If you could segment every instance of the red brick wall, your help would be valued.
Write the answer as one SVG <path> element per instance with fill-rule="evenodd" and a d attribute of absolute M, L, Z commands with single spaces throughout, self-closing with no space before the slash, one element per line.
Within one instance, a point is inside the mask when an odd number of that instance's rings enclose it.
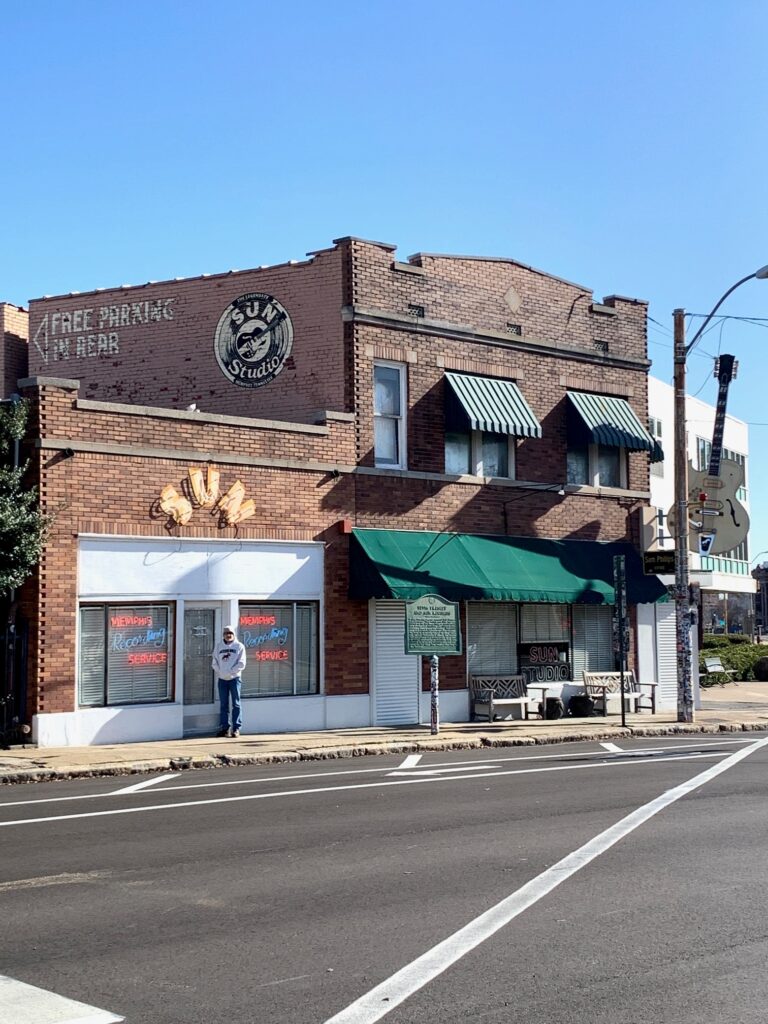
<path fill-rule="evenodd" d="M 423 275 L 393 270 L 392 247 L 346 239 L 304 264 L 33 303 L 33 338 L 45 316 L 87 308 L 99 309 L 173 296 L 173 318 L 119 329 L 119 353 L 85 356 L 55 348 L 49 335 L 47 364 L 33 343 L 31 373 L 82 380 L 80 392 L 45 385 L 39 415 L 34 407 L 35 435 L 75 450 L 74 459 L 47 447 L 38 453 L 43 506 L 58 513 L 38 577 L 24 593 L 40 626 L 30 661 L 42 687 L 38 707 L 47 712 L 74 708 L 76 573 L 76 536 L 84 532 L 166 537 L 166 517 L 158 514 L 157 497 L 166 483 L 181 487 L 194 452 L 202 462 L 214 453 L 225 487 L 239 477 L 257 506 L 257 515 L 240 526 L 237 537 L 321 541 L 326 544 L 325 617 L 325 687 L 329 694 L 366 693 L 368 688 L 368 604 L 348 601 L 348 537 L 337 524 L 347 517 L 359 526 L 607 540 L 634 539 L 631 513 L 643 499 L 617 495 L 536 493 L 509 486 L 381 473 L 347 473 L 349 466 L 372 467 L 373 361 L 380 357 L 407 363 L 409 470 L 441 475 L 444 467 L 444 371 L 450 369 L 515 379 L 543 426 L 543 439 L 521 441 L 517 448 L 517 479 L 546 484 L 563 483 L 566 465 L 566 389 L 588 389 L 627 397 L 643 423 L 647 417 L 645 364 L 610 365 L 611 357 L 645 358 L 645 305 L 631 300 L 613 300 L 616 316 L 590 312 L 591 293 L 512 262 L 418 257 Z M 295 327 L 293 361 L 270 385 L 249 391 L 228 383 L 213 356 L 213 329 L 228 301 L 250 290 L 271 293 L 288 309 Z M 412 325 L 342 321 L 342 306 L 403 316 L 410 302 L 425 306 L 425 317 L 481 332 L 504 330 L 507 322 L 522 324 L 522 342 L 548 341 L 545 351 L 518 350 L 501 338 L 485 343 L 434 328 L 428 333 L 415 318 Z M 306 422 L 322 408 L 355 411 L 356 422 L 329 420 L 326 433 L 215 423 L 208 412 Z M 169 417 L 87 407 L 89 399 L 179 409 L 196 400 L 203 413 Z M 184 536 L 235 536 L 234 527 L 220 530 L 205 510 L 197 510 Z M 464 686 L 464 659 L 454 658 L 441 662 L 442 687 Z M 648 489 L 647 455 L 630 457 L 630 488 L 640 492 Z M 240 465 L 232 456 L 303 464 L 303 468 Z M 608 341 L 608 359 L 594 359 L 594 339 Z M 503 299 L 511 286 L 521 298 L 515 314 Z M 565 346 L 582 350 L 559 358 Z"/>
<path fill-rule="evenodd" d="M 424 306 L 425 318 L 508 333 L 508 324 L 521 325 L 523 340 L 540 340 L 592 348 L 595 341 L 607 342 L 610 355 L 627 355 L 646 358 L 646 302 L 613 296 L 604 301 L 618 315 L 590 310 L 595 298 L 591 290 L 562 280 L 511 260 L 471 258 L 418 254 L 411 258 L 410 266 L 424 270 L 422 274 L 397 269 L 397 262 L 390 248 L 353 239 L 347 244 L 351 247 L 355 304 L 363 307 L 396 311 L 408 316 L 410 304 Z M 515 310 L 504 299 L 513 288 L 519 299 L 519 309 Z"/>
<path fill-rule="evenodd" d="M 0 398 L 9 396 L 18 390 L 17 381 L 27 376 L 28 336 L 28 315 L 27 311 L 7 303 L 0 302 Z"/>
<path fill-rule="evenodd" d="M 344 411 L 343 333 L 340 312 L 343 303 L 341 250 L 327 250 L 305 262 L 256 270 L 35 300 L 30 305 L 30 375 L 79 379 L 83 398 L 184 410 L 193 401 L 205 412 L 310 422 L 316 410 Z M 214 354 L 214 336 L 219 319 L 232 300 L 251 292 L 270 294 L 284 306 L 293 322 L 293 348 L 283 369 L 270 383 L 254 388 L 235 385 L 223 374 Z"/>
<path fill-rule="evenodd" d="M 26 609 L 36 620 L 37 630 L 30 654 L 31 675 L 38 685 L 38 698 L 31 701 L 30 712 L 74 710 L 75 624 L 77 597 L 77 535 L 83 533 L 168 537 L 168 517 L 157 507 L 160 490 L 170 482 L 180 493 L 191 462 L 185 454 L 195 448 L 202 458 L 214 451 L 226 457 L 217 460 L 223 490 L 239 478 L 256 504 L 257 514 L 237 527 L 222 527 L 206 509 L 197 509 L 186 527 L 173 526 L 170 532 L 192 537 L 238 537 L 242 539 L 327 540 L 328 548 L 326 619 L 328 692 L 365 692 L 367 688 L 367 640 L 351 656 L 345 641 L 367 635 L 367 606 L 350 607 L 346 599 L 347 576 L 346 557 L 347 539 L 336 524 L 354 513 L 354 479 L 349 473 L 336 477 L 325 469 L 303 470 L 266 466 L 249 466 L 227 461 L 226 452 L 265 459 L 350 465 L 354 454 L 353 423 L 330 421 L 327 436 L 221 425 L 190 416 L 181 421 L 78 409 L 76 393 L 54 385 L 38 389 L 30 389 L 34 432 L 49 442 L 71 442 L 74 455 L 48 447 L 37 451 L 42 509 L 55 513 L 54 525 L 37 576 L 25 589 Z M 114 447 L 112 453 L 88 451 L 79 446 L 102 441 Z M 130 449 L 168 449 L 170 457 L 126 453 Z"/>

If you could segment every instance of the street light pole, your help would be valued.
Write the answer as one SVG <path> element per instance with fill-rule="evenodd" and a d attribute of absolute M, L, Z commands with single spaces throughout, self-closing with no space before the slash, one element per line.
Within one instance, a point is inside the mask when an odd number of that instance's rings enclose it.
<path fill-rule="evenodd" d="M 757 271 L 742 278 L 726 291 L 713 308 L 688 344 L 685 340 L 685 310 L 674 309 L 674 442 L 675 446 L 674 467 L 674 505 L 677 531 L 675 547 L 675 596 L 677 656 L 677 722 L 693 722 L 691 627 L 688 503 L 688 464 L 686 430 L 686 359 L 723 302 L 740 286 L 753 278 L 763 280 L 768 278 L 768 264 Z"/>

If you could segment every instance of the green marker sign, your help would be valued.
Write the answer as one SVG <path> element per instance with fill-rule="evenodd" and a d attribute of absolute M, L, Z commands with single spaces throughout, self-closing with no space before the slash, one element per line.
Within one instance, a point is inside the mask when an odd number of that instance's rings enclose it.
<path fill-rule="evenodd" d="M 405 653 L 421 655 L 456 655 L 462 652 L 458 603 L 449 601 L 437 595 L 427 595 L 415 601 L 406 603 L 405 630 Z"/>

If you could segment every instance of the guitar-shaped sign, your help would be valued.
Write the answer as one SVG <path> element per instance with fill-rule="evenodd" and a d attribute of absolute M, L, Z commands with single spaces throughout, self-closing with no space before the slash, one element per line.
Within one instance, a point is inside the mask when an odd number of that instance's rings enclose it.
<path fill-rule="evenodd" d="M 744 482 L 744 467 L 732 460 L 722 458 L 723 438 L 728 390 L 731 380 L 735 377 L 737 364 L 733 355 L 721 355 L 716 362 L 715 371 L 719 385 L 711 451 L 708 468 L 697 471 L 689 461 L 687 503 L 691 549 L 702 555 L 716 555 L 730 552 L 745 540 L 749 529 L 749 517 L 735 495 Z M 674 506 L 667 515 L 668 529 L 675 535 L 675 511 Z"/>

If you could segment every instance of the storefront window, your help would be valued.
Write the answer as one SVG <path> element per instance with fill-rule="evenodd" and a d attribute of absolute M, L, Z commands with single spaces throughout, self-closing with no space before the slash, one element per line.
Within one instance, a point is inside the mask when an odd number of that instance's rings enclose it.
<path fill-rule="evenodd" d="M 522 605 L 521 614 L 521 642 L 545 641 L 564 642 L 569 641 L 569 606 L 560 604 L 528 604 Z"/>
<path fill-rule="evenodd" d="M 246 648 L 247 663 L 243 676 L 242 693 L 244 697 L 285 696 L 317 693 L 319 689 L 318 658 L 318 605 L 311 603 L 261 603 L 240 605 L 239 636 Z"/>
<path fill-rule="evenodd" d="M 468 670 L 470 675 L 504 675 L 517 673 L 518 606 L 512 603 L 470 602 L 468 608 L 468 631 L 467 652 Z"/>
<path fill-rule="evenodd" d="M 79 680 L 79 702 L 81 706 L 106 706 L 163 702 L 172 700 L 173 605 L 140 604 L 136 605 L 89 605 L 80 607 Z"/>
<path fill-rule="evenodd" d="M 473 675 L 507 675 L 523 672 L 538 678 L 533 670 L 542 667 L 547 671 L 539 678 L 555 681 L 569 679 L 580 681 L 583 670 L 612 670 L 614 666 L 612 639 L 612 608 L 608 606 L 549 604 L 518 604 L 502 602 L 469 602 L 467 612 L 467 646 L 468 674 Z"/>

